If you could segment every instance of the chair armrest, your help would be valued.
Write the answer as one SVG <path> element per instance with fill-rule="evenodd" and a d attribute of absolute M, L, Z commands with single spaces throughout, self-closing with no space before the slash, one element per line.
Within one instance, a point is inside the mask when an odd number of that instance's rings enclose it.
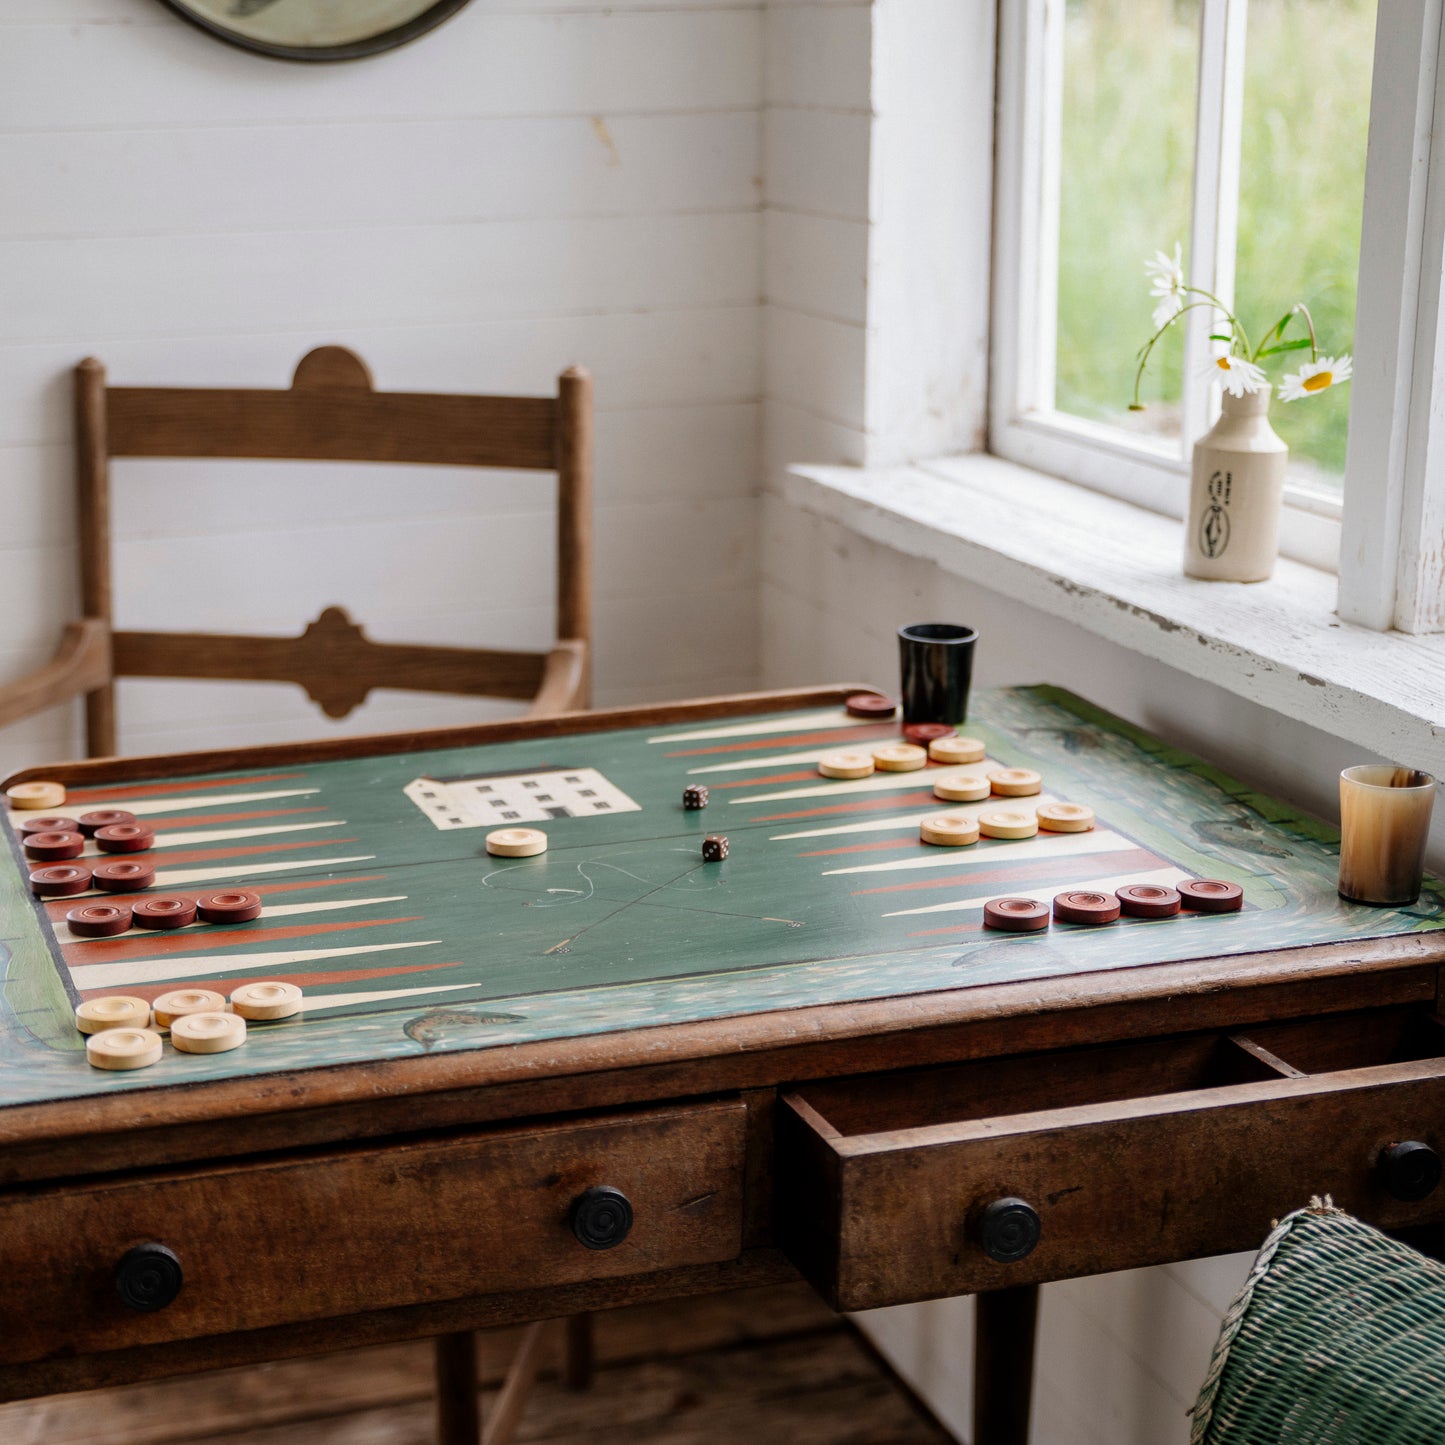
<path fill-rule="evenodd" d="M 0 728 L 108 685 L 112 679 L 110 633 L 108 625 L 99 619 L 87 618 L 68 623 L 53 659 L 37 669 L 0 686 Z"/>
<path fill-rule="evenodd" d="M 560 641 L 551 649 L 544 664 L 543 679 L 527 715 L 531 717 L 547 716 L 586 707 L 589 650 L 587 641 L 568 639 Z"/>

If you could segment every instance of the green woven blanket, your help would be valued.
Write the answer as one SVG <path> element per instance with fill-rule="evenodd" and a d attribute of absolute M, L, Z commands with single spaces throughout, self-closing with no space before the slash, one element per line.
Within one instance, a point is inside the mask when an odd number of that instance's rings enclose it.
<path fill-rule="evenodd" d="M 1325 1203 L 1316 1202 L 1284 1219 L 1266 1241 L 1245 1285 L 1226 1317 L 1193 1415 L 1192 1445 L 1441 1445 L 1445 1440 L 1445 1267 Z"/>

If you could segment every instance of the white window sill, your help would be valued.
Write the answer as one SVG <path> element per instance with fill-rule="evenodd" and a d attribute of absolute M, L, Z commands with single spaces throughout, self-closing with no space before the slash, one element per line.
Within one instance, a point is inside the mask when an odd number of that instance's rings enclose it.
<path fill-rule="evenodd" d="M 1259 584 L 1206 583 L 1182 576 L 1179 522 L 989 455 L 971 454 L 888 469 L 793 466 L 781 484 L 782 495 L 795 505 L 1114 642 L 1382 755 L 1445 775 L 1445 636 L 1378 633 L 1340 622 L 1335 616 L 1336 580 L 1332 575 L 1282 558 L 1272 581 Z"/>

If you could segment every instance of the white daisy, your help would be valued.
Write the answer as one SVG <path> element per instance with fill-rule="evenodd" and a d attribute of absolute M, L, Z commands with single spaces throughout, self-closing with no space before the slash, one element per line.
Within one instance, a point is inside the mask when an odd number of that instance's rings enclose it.
<path fill-rule="evenodd" d="M 1211 359 L 1205 373 L 1219 382 L 1225 391 L 1236 397 L 1257 392 L 1266 384 L 1265 374 L 1259 366 L 1243 358 L 1230 354 L 1222 354 Z"/>
<path fill-rule="evenodd" d="M 1291 401 L 1321 392 L 1349 380 L 1352 375 L 1352 358 L 1348 354 L 1338 358 L 1324 357 L 1301 365 L 1299 372 L 1284 375 L 1279 392 L 1280 400 Z"/>
<path fill-rule="evenodd" d="M 1154 259 L 1145 262 L 1146 273 L 1151 282 L 1150 293 L 1157 301 L 1153 314 L 1153 323 L 1157 331 L 1179 314 L 1184 305 L 1185 276 L 1183 272 L 1181 243 L 1176 242 L 1172 258 L 1162 250 L 1156 251 Z"/>

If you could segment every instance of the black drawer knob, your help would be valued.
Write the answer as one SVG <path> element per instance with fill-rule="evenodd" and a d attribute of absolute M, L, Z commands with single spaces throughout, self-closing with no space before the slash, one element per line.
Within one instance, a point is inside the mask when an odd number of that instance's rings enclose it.
<path fill-rule="evenodd" d="M 623 1242 L 633 1226 L 633 1210 L 629 1200 L 620 1190 L 607 1186 L 596 1186 L 586 1190 L 573 1201 L 570 1219 L 572 1231 L 579 1242 L 589 1249 L 600 1250 L 609 1249 Z"/>
<path fill-rule="evenodd" d="M 177 1298 L 183 1285 L 183 1271 L 178 1256 L 165 1246 L 155 1242 L 133 1247 L 123 1255 L 117 1266 L 115 1275 L 116 1287 L 124 1304 L 137 1311 L 150 1312 L 165 1308 Z"/>
<path fill-rule="evenodd" d="M 1403 1141 L 1389 1146 L 1380 1153 L 1378 1167 L 1386 1192 L 1399 1201 L 1416 1201 L 1424 1199 L 1436 1189 L 1442 1179 L 1442 1163 L 1439 1154 L 1427 1144 L 1417 1141 Z"/>
<path fill-rule="evenodd" d="M 1012 1196 L 990 1202 L 979 1215 L 977 1232 L 979 1244 L 990 1258 L 1001 1263 L 1017 1262 L 1030 1254 L 1040 1240 L 1041 1222 L 1036 1211 L 1024 1200 Z"/>

